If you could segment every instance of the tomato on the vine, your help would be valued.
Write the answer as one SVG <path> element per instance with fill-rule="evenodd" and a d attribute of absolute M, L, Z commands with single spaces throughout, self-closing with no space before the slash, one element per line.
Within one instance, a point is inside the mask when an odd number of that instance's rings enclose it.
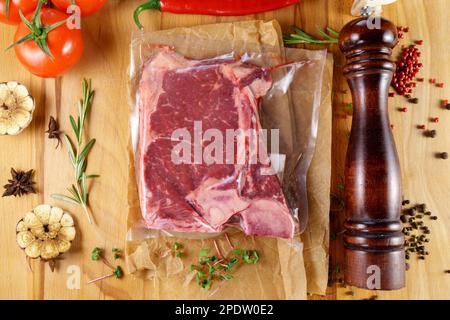
<path fill-rule="evenodd" d="M 109 0 L 74 0 L 75 5 L 79 7 L 81 11 L 81 15 L 84 16 L 88 16 L 93 14 L 99 11 L 108 1 Z M 66 12 L 68 7 L 72 5 L 72 0 L 51 0 L 54 5 L 58 8 L 64 12 Z"/>
<path fill-rule="evenodd" d="M 66 22 L 69 16 L 55 9 L 47 8 L 41 8 L 42 3 L 40 3 L 35 14 L 31 13 L 24 17 L 28 20 L 28 25 L 24 22 L 20 23 L 15 34 L 14 43 L 16 55 L 20 62 L 33 74 L 44 78 L 60 76 L 74 66 L 81 58 L 83 51 L 83 43 L 81 30 L 77 29 L 69 29 Z"/>
<path fill-rule="evenodd" d="M 19 13 L 19 9 L 25 15 L 35 10 L 39 1 L 40 0 L 0 0 L 0 22 L 10 24 L 19 24 L 21 21 Z"/>

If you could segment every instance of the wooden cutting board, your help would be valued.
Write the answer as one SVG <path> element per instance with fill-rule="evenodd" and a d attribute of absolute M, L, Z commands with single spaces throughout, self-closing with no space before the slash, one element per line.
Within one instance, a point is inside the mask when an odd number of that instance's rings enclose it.
<path fill-rule="evenodd" d="M 39 194 L 18 198 L 0 198 L 0 251 L 3 257 L 0 266 L 0 299 L 145 299 L 153 284 L 129 277 L 122 280 L 110 279 L 91 286 L 83 285 L 87 279 L 110 272 L 103 264 L 90 262 L 89 253 L 94 246 L 110 248 L 123 246 L 126 229 L 126 182 L 128 175 L 126 156 L 128 134 L 121 134 L 128 131 L 127 74 L 131 33 L 135 28 L 131 18 L 133 10 L 141 1 L 113 1 L 100 13 L 83 21 L 83 31 L 86 49 L 82 62 L 69 74 L 58 80 L 43 80 L 32 76 L 20 66 L 13 53 L 0 50 L 0 81 L 16 80 L 28 85 L 37 101 L 34 123 L 18 137 L 0 137 L 0 184 L 7 181 L 10 167 L 21 169 L 35 169 Z M 450 238 L 450 161 L 434 159 L 434 152 L 449 151 L 450 112 L 440 108 L 440 99 L 450 98 L 448 86 L 440 90 L 425 83 L 417 88 L 418 105 L 409 106 L 409 113 L 399 113 L 396 108 L 406 106 L 404 99 L 396 98 L 390 100 L 391 119 L 402 168 L 405 196 L 415 202 L 425 202 L 439 220 L 429 224 L 431 231 L 430 256 L 424 261 L 413 259 L 407 277 L 407 288 L 394 292 L 377 294 L 379 298 L 422 299 L 433 298 L 450 299 L 450 275 L 443 272 L 450 267 L 450 255 L 447 248 Z M 15 243 L 15 224 L 24 213 L 40 203 L 49 202 L 55 204 L 50 198 L 50 194 L 63 191 L 71 177 L 71 170 L 66 153 L 55 149 L 55 143 L 46 139 L 44 133 L 50 115 L 59 117 L 63 130 L 69 131 L 68 115 L 75 112 L 75 104 L 81 93 L 81 81 L 83 77 L 92 78 L 97 94 L 93 107 L 104 112 L 93 112 L 90 123 L 90 135 L 99 140 L 91 155 L 90 172 L 102 172 L 102 177 L 92 186 L 93 212 L 98 218 L 98 230 L 89 227 L 81 211 L 62 205 L 76 214 L 80 232 L 74 244 L 73 252 L 58 263 L 58 272 L 52 274 L 48 266 L 38 262 L 32 262 L 33 273 L 29 271 L 22 253 Z M 447 0 L 401 0 L 385 9 L 384 16 L 398 24 L 410 27 L 410 32 L 405 35 L 404 45 L 418 39 L 424 39 L 422 60 L 425 66 L 420 75 L 426 79 L 433 78 L 450 85 L 450 69 L 447 58 L 450 47 L 448 39 L 450 5 Z M 221 17 L 144 13 L 142 20 L 147 30 L 153 30 L 210 23 L 248 19 L 278 20 L 285 31 L 295 24 L 314 34 L 315 24 L 321 27 L 330 26 L 338 30 L 351 18 L 349 14 L 352 1 L 302 0 L 299 5 L 268 13 L 243 17 Z M 337 48 L 332 47 L 335 58 L 333 109 L 333 193 L 340 193 L 348 131 L 352 120 L 345 105 L 351 101 L 341 70 L 344 61 Z M 328 299 L 362 299 L 372 296 L 371 292 L 354 290 L 354 295 L 345 294 L 352 289 L 334 285 L 329 290 Z M 331 242 L 332 270 L 342 264 L 341 237 Z M 0 48 L 4 48 L 12 42 L 14 27 L 0 25 Z M 437 139 L 425 139 L 415 127 L 423 123 L 438 130 Z M 333 230 L 340 232 L 343 212 L 332 212 Z M 81 290 L 76 288 L 70 278 L 79 270 L 83 272 Z M 429 117 L 440 117 L 440 124 L 430 124 Z"/>

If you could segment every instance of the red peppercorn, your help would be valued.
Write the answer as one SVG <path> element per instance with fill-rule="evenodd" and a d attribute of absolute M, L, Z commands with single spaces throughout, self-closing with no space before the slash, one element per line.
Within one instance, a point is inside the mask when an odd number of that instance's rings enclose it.
<path fill-rule="evenodd" d="M 401 58 L 397 61 L 397 65 L 396 70 L 393 76 L 392 85 L 399 94 L 404 95 L 408 95 L 412 93 L 414 88 L 418 85 L 413 81 L 416 75 L 420 70 L 423 66 L 418 57 L 420 53 L 418 47 L 414 45 L 411 45 L 402 49 Z"/>
<path fill-rule="evenodd" d="M 402 107 L 404 108 L 399 108 L 399 111 L 402 112 L 407 112 L 408 111 L 407 107 Z"/>
<path fill-rule="evenodd" d="M 424 41 L 422 40 L 418 40 L 414 42 L 418 45 L 423 45 Z"/>
<path fill-rule="evenodd" d="M 421 125 L 416 126 L 419 128 L 417 129 L 422 129 L 422 130 L 426 129 L 426 125 L 423 124 Z"/>
<path fill-rule="evenodd" d="M 419 82 L 423 82 L 424 80 L 424 78 L 417 78 L 416 80 Z"/>
<path fill-rule="evenodd" d="M 444 83 L 437 83 L 436 86 L 440 88 L 444 88 Z"/>
<path fill-rule="evenodd" d="M 391 92 L 387 95 L 389 95 L 389 97 L 394 97 L 395 95 L 395 93 Z"/>
<path fill-rule="evenodd" d="M 439 117 L 435 117 L 431 118 L 431 121 L 435 123 L 439 123 Z"/>
<path fill-rule="evenodd" d="M 391 124 L 390 126 L 392 130 L 395 128 L 394 124 Z"/>
<path fill-rule="evenodd" d="M 432 78 L 431 77 L 430 82 L 431 84 L 435 84 L 436 83 L 436 79 Z"/>

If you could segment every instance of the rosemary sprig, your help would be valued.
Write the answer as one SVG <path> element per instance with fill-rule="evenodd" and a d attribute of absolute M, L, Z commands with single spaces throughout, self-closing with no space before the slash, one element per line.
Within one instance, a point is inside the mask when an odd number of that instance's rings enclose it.
<path fill-rule="evenodd" d="M 322 45 L 337 44 L 338 42 L 339 33 L 333 29 L 329 27 L 326 28 L 326 31 L 322 30 L 319 26 L 316 25 L 316 31 L 325 39 L 318 39 L 299 28 L 295 26 L 293 28 L 295 33 L 289 35 L 284 37 L 284 44 L 309 44 Z"/>
<path fill-rule="evenodd" d="M 88 192 L 87 179 L 100 177 L 97 175 L 86 175 L 87 161 L 87 156 L 97 140 L 91 139 L 83 146 L 83 137 L 85 124 L 94 96 L 94 92 L 91 86 L 91 81 L 84 79 L 82 83 L 83 99 L 78 102 L 78 116 L 77 120 L 72 116 L 70 116 L 70 121 L 75 137 L 76 144 L 73 143 L 70 137 L 66 134 L 64 134 L 64 141 L 67 148 L 70 160 L 75 171 L 75 183 L 68 188 L 70 195 L 54 194 L 51 196 L 55 199 L 63 201 L 81 206 L 89 221 L 92 225 L 92 221 L 88 206 Z"/>

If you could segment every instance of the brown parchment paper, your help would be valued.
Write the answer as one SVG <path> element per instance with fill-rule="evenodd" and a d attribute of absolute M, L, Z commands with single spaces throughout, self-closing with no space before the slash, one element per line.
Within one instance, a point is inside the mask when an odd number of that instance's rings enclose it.
<path fill-rule="evenodd" d="M 307 288 L 309 293 L 324 295 L 326 291 L 328 280 L 329 256 L 329 224 L 331 161 L 332 121 L 332 100 L 333 62 L 333 56 L 329 52 L 324 72 L 321 102 L 319 120 L 319 126 L 315 152 L 309 168 L 307 179 L 307 186 L 309 213 L 308 225 L 301 237 L 304 242 L 304 255 L 305 267 L 307 278 Z"/>
<path fill-rule="evenodd" d="M 186 271 L 191 263 L 196 262 L 198 252 L 203 248 L 214 248 L 213 239 L 193 240 L 160 237 L 136 241 L 127 241 L 126 251 L 128 272 L 152 282 L 150 297 L 157 299 L 306 299 L 306 277 L 303 258 L 303 245 L 299 240 L 293 241 L 266 238 L 248 237 L 237 231 L 233 231 L 230 235 L 231 241 L 239 248 L 258 249 L 262 258 L 256 266 L 243 266 L 236 270 L 236 279 L 224 282 L 216 291 L 217 285 L 210 291 L 203 290 L 197 285 L 193 276 Z M 175 46 L 185 54 L 195 59 L 197 48 L 195 44 L 210 40 L 215 44 L 209 48 L 211 55 L 229 52 L 237 46 L 244 46 L 241 51 L 254 50 L 259 46 L 270 45 L 283 51 L 280 27 L 277 22 L 248 21 L 241 22 L 173 29 L 152 34 L 152 40 L 162 39 L 168 35 L 176 35 L 179 42 Z M 129 229 L 141 219 L 136 183 L 130 183 L 128 225 Z M 316 241 L 311 241 L 317 234 L 317 230 L 328 232 L 328 225 L 311 227 L 308 234 L 312 238 L 307 240 L 315 247 L 310 251 L 312 258 L 325 255 L 316 245 Z M 174 241 L 183 243 L 185 250 L 183 259 L 175 258 L 171 253 L 171 247 Z M 324 278 L 326 285 L 327 274 L 313 263 L 314 276 Z M 221 236 L 219 245 L 225 253 L 230 248 Z M 130 181 L 134 182 L 135 172 L 133 163 L 131 159 L 130 164 Z M 328 239 L 321 239 L 327 243 L 320 248 L 324 250 L 328 245 Z M 322 199 L 321 205 L 330 199 L 328 195 Z M 204 55 L 205 46 L 202 45 L 200 55 Z M 323 283 L 322 279 L 315 279 L 315 283 Z M 130 146 L 130 158 L 133 159 L 132 152 Z M 330 162 L 322 164 L 330 167 Z"/>

